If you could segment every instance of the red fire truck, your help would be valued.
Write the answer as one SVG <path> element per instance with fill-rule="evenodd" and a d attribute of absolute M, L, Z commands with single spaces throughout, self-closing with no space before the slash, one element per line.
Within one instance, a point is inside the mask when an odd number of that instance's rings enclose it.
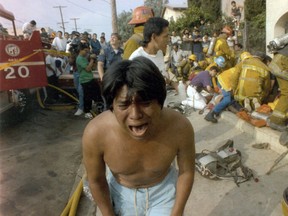
<path fill-rule="evenodd" d="M 27 96 L 32 93 L 32 90 L 38 87 L 42 87 L 47 85 L 47 81 L 45 67 L 45 60 L 43 52 L 41 51 L 42 45 L 40 34 L 38 31 L 34 31 L 30 39 L 26 40 L 17 36 L 13 13 L 4 9 L 4 8 L 0 3 L 0 18 L 10 22 L 14 32 L 13 36 L 6 31 L 0 30 L 0 48 L 1 46 L 0 55 L 0 113 L 1 115 L 8 110 L 12 109 L 20 113 L 24 111 L 27 104 Z"/>

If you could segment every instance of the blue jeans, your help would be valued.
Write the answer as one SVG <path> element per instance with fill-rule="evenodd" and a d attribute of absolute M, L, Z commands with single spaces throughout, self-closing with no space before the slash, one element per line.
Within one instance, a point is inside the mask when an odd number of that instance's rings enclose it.
<path fill-rule="evenodd" d="M 213 110 L 214 112 L 214 113 L 218 114 L 222 111 L 228 106 L 232 103 L 232 95 L 231 91 L 226 91 L 222 89 L 220 90 L 222 90 L 223 98 L 220 102 L 220 103 L 215 106 Z"/>
<path fill-rule="evenodd" d="M 79 80 L 80 74 L 80 73 L 76 71 L 76 72 L 73 73 L 74 81 L 74 85 L 78 93 L 79 100 L 79 104 L 78 108 L 82 110 L 84 110 L 84 95 L 82 85 L 81 85 Z"/>
<path fill-rule="evenodd" d="M 112 174 L 110 170 L 108 170 L 107 178 L 110 190 L 111 199 L 113 203 L 114 211 L 116 215 L 127 216 L 134 216 L 136 215 L 141 216 L 145 215 L 150 216 L 166 216 L 170 215 L 175 202 L 176 194 L 176 184 L 178 176 L 178 172 L 175 168 L 171 166 L 169 172 L 165 178 L 161 182 L 156 185 L 146 188 L 128 188 L 121 185 L 116 181 Z"/>

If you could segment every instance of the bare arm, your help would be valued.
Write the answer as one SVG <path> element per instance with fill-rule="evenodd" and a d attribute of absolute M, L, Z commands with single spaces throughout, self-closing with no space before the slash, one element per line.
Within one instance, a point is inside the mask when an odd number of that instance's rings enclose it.
<path fill-rule="evenodd" d="M 83 145 L 83 159 L 87 174 L 87 176 L 91 192 L 95 202 L 104 216 L 114 216 L 113 208 L 111 202 L 109 189 L 106 177 L 105 163 L 103 158 L 104 156 L 104 151 L 102 146 L 101 148 L 101 135 L 97 131 L 97 118 L 89 123 L 84 132 L 82 141 Z"/>
<path fill-rule="evenodd" d="M 104 62 L 100 61 L 98 61 L 97 66 L 98 71 L 100 78 L 101 82 L 102 81 L 104 74 Z"/>
<path fill-rule="evenodd" d="M 87 70 L 85 71 L 89 71 L 87 72 L 92 71 L 93 63 L 94 65 L 94 60 L 92 59 L 90 59 L 90 61 L 88 65 L 87 65 L 85 69 Z"/>
<path fill-rule="evenodd" d="M 177 157 L 177 161 L 179 169 L 179 173 L 176 188 L 176 198 L 174 206 L 172 210 L 171 216 L 176 216 L 183 215 L 186 203 L 189 197 L 193 184 L 194 180 L 195 164 L 195 149 L 194 132 L 193 128 L 188 119 L 184 119 L 186 120 L 185 126 L 184 124 L 182 138 L 179 142 L 179 149 Z"/>

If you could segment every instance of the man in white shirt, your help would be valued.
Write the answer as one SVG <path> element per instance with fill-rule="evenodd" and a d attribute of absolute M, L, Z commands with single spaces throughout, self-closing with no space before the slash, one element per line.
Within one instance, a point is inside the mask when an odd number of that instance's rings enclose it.
<path fill-rule="evenodd" d="M 62 31 L 58 31 L 57 34 L 57 35 L 54 39 L 52 43 L 52 47 L 56 48 L 57 51 L 61 51 L 65 52 L 66 50 L 67 43 L 67 39 L 62 36 L 63 35 Z"/>
<path fill-rule="evenodd" d="M 172 31 L 171 36 L 171 43 L 173 44 L 177 43 L 178 45 L 182 44 L 182 41 L 180 36 L 176 35 L 176 32 L 174 31 Z"/>
<path fill-rule="evenodd" d="M 57 71 L 55 63 L 55 54 L 53 54 L 57 51 L 53 48 L 46 54 L 45 61 L 47 79 L 48 83 L 54 86 L 58 86 L 58 82 Z M 56 102 L 58 98 L 59 98 L 58 93 L 55 89 L 48 87 L 46 88 L 47 92 L 47 98 L 45 99 L 45 103 L 50 103 L 48 104 L 54 103 Z"/>
<path fill-rule="evenodd" d="M 24 39 L 29 39 L 31 36 L 34 30 L 35 32 L 36 28 L 36 24 L 35 20 L 31 20 L 30 22 L 24 23 L 23 27 L 22 25 L 23 36 L 24 34 Z"/>
<path fill-rule="evenodd" d="M 163 52 L 165 52 L 169 39 L 169 28 L 168 30 L 169 23 L 168 21 L 162 18 L 158 17 L 152 17 L 154 18 L 150 18 L 146 23 L 145 22 L 143 35 L 144 37 L 143 42 L 143 46 L 141 46 L 133 52 L 129 58 L 131 60 L 139 56 L 143 56 L 151 60 L 159 69 L 163 76 L 167 79 L 167 74 L 164 61 L 164 57 Z M 151 28 L 152 25 L 155 28 Z M 157 27 L 157 33 L 155 30 Z"/>
<path fill-rule="evenodd" d="M 173 66 L 178 67 L 180 62 L 182 61 L 185 56 L 183 51 L 180 48 L 179 50 L 179 45 L 177 44 L 173 44 L 172 51 L 171 50 L 172 64 Z"/>
<path fill-rule="evenodd" d="M 164 57 L 163 53 L 166 51 L 169 40 L 170 40 L 169 35 L 169 22 L 163 18 L 157 17 L 152 17 L 146 22 L 144 26 L 143 37 L 143 42 L 142 40 L 143 45 L 133 52 L 129 58 L 131 60 L 139 56 L 143 56 L 149 59 L 157 66 L 164 77 L 167 84 L 172 86 L 178 92 L 178 84 L 172 81 L 171 80 L 168 72 L 164 62 Z"/>

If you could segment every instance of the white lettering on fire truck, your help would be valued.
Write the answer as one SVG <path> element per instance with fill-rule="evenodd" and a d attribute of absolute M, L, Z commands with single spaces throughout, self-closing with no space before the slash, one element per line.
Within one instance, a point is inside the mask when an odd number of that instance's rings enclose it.
<path fill-rule="evenodd" d="M 8 67 L 3 70 L 6 72 L 8 72 L 5 77 L 5 79 L 17 79 L 17 75 L 22 78 L 27 78 L 29 76 L 30 72 L 28 67 L 26 66 L 20 66 L 15 72 L 15 68 L 11 67 Z"/>
<path fill-rule="evenodd" d="M 13 44 L 7 44 L 5 47 L 5 51 L 7 54 L 8 55 L 14 57 L 18 56 L 20 53 L 20 49 L 17 45 Z"/>

